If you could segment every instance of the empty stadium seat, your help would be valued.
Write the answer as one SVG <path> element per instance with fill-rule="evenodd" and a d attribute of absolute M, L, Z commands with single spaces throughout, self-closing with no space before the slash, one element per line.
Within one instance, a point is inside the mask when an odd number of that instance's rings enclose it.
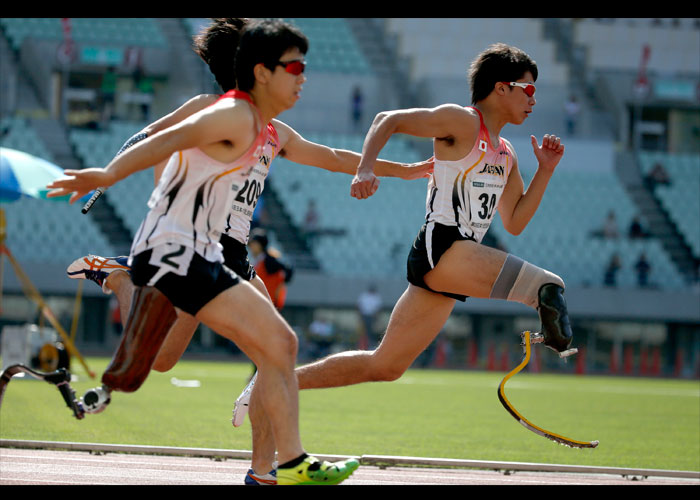
<path fill-rule="evenodd" d="M 80 18 L 70 18 L 71 24 L 71 35 L 75 42 L 88 44 L 93 43 L 122 45 L 134 45 L 161 48 L 167 47 L 167 41 L 160 28 L 156 19 L 148 18 Z M 64 36 L 60 18 L 2 18 L 0 21 L 14 49 L 18 49 L 26 38 L 46 39 L 61 41 Z"/>

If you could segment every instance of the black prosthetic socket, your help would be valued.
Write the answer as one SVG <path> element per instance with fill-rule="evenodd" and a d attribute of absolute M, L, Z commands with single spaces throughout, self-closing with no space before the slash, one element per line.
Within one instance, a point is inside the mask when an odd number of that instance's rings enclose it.
<path fill-rule="evenodd" d="M 563 288 L 558 285 L 549 282 L 541 287 L 538 294 L 539 302 L 538 311 L 541 322 L 541 331 L 543 335 L 545 345 L 559 352 L 567 350 L 571 344 L 573 335 L 567 310 L 566 303 L 563 296 Z"/>

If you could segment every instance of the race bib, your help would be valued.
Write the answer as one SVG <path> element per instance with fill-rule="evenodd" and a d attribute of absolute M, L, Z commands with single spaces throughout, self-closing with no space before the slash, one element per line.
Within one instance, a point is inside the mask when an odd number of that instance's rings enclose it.
<path fill-rule="evenodd" d="M 194 253 L 194 249 L 175 243 L 167 243 L 153 248 L 149 264 L 159 268 L 158 272 L 152 277 L 148 284 L 149 286 L 153 286 L 161 277 L 170 272 L 182 276 L 186 276 Z"/>

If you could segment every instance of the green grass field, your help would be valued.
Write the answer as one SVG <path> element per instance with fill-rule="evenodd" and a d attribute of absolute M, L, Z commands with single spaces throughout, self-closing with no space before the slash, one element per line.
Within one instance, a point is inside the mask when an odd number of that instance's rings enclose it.
<path fill-rule="evenodd" d="M 344 388 L 301 391 L 300 396 L 300 422 L 303 444 L 310 453 L 348 455 L 391 455 L 495 461 L 505 461 L 700 471 L 700 385 L 699 381 L 519 373 L 506 383 L 507 398 L 523 416 L 542 428 L 581 441 L 600 440 L 597 449 L 573 449 L 556 444 L 525 429 L 508 414 L 497 399 L 497 388 L 505 373 L 428 370 L 410 370 L 397 382 L 365 384 Z M 13 380 L 8 386 L 0 413 L 0 439 L 59 441 L 251 450 L 250 422 L 235 430 L 230 423 L 233 402 L 244 386 L 252 368 L 247 363 L 182 361 L 170 373 L 152 373 L 139 391 L 131 394 L 115 393 L 107 411 L 76 421 L 53 385 L 35 380 Z M 100 381 L 89 379 L 75 359 L 71 370 L 79 379 L 71 384 L 79 396 Z M 88 358 L 88 366 L 101 376 L 108 359 Z M 172 378 L 200 381 L 200 387 L 179 387 L 170 382 Z"/>

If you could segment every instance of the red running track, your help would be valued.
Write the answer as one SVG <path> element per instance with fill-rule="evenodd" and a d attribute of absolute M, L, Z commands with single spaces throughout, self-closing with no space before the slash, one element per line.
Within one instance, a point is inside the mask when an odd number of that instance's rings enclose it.
<path fill-rule="evenodd" d="M 247 460 L 228 459 L 222 460 L 198 457 L 76 451 L 10 448 L 2 447 L 0 451 L 0 485 L 241 485 L 249 464 Z M 643 478 L 606 474 L 519 471 L 508 473 L 487 470 L 391 467 L 384 468 L 363 465 L 343 485 L 405 486 L 414 485 L 548 486 L 555 485 L 700 485 L 700 479 L 690 479 L 667 477 L 651 477 Z"/>

